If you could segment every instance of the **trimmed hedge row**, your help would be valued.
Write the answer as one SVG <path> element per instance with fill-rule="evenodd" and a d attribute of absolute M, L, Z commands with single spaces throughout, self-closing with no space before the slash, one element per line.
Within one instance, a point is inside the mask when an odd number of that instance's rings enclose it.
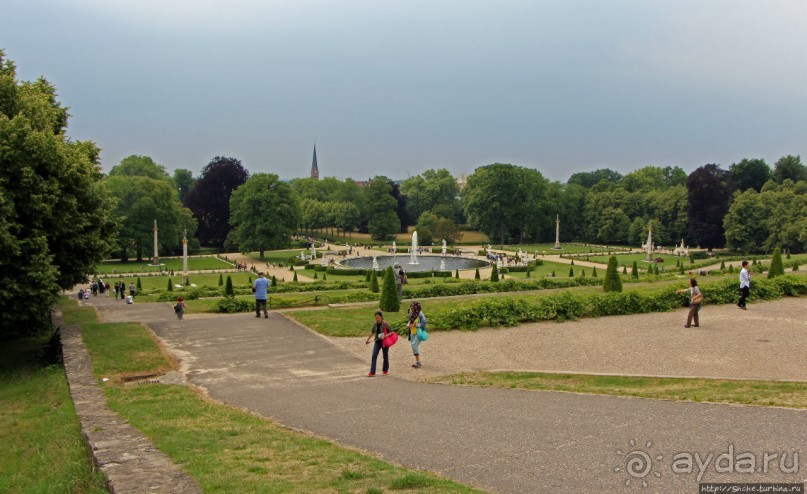
<path fill-rule="evenodd" d="M 597 286 L 603 284 L 599 278 L 565 278 L 561 279 L 555 278 L 543 278 L 532 280 L 522 280 L 508 279 L 498 282 L 493 282 L 477 280 L 473 281 L 461 281 L 446 280 L 446 283 L 441 283 L 418 285 L 408 285 L 403 287 L 402 293 L 405 298 L 425 298 L 458 295 L 467 295 L 481 293 L 492 293 L 516 291 L 529 291 L 547 289 L 568 288 L 582 286 Z"/>
<path fill-rule="evenodd" d="M 675 287 L 670 287 L 658 293 L 646 295 L 635 292 L 614 292 L 591 295 L 586 295 L 563 292 L 540 298 L 534 301 L 507 299 L 491 299 L 469 302 L 453 308 L 439 309 L 429 313 L 430 327 L 434 329 L 476 329 L 481 326 L 513 326 L 523 322 L 554 320 L 560 321 L 585 317 L 594 317 L 667 311 L 688 305 L 688 294 L 675 295 Z M 750 300 L 772 300 L 787 296 L 807 296 L 807 278 L 786 275 L 767 280 L 755 281 L 751 291 Z M 719 304 L 736 303 L 738 296 L 737 282 L 733 279 L 726 279 L 702 285 L 705 304 Z"/>

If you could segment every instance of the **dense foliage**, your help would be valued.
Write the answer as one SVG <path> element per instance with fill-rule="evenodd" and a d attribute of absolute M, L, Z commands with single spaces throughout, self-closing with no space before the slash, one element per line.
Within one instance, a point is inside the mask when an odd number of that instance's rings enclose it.
<path fill-rule="evenodd" d="M 33 82 L 21 82 L 16 79 L 16 67 L 0 49 L 0 271 L 3 285 L 0 291 L 0 338 L 33 333 L 50 328 L 49 308 L 55 301 L 60 291 L 85 280 L 96 264 L 108 254 L 115 239 L 115 226 L 109 215 L 111 202 L 102 181 L 98 149 L 93 143 L 72 141 L 66 135 L 68 116 L 67 109 L 56 100 L 56 88 L 43 78 Z"/>

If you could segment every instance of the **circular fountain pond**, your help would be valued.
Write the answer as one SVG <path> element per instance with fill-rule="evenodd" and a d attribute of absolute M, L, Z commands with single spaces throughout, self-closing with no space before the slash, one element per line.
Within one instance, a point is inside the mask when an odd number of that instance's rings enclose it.
<path fill-rule="evenodd" d="M 376 259 L 380 270 L 394 265 L 397 261 L 407 272 L 441 271 L 441 264 L 444 271 L 449 271 L 471 269 L 486 267 L 490 264 L 485 261 L 481 260 L 450 256 L 430 255 L 417 255 L 417 264 L 411 264 L 411 256 L 402 254 L 397 256 L 378 256 Z M 345 267 L 357 269 L 369 269 L 373 268 L 373 257 L 359 257 L 357 258 L 350 258 L 342 260 L 339 264 Z"/>

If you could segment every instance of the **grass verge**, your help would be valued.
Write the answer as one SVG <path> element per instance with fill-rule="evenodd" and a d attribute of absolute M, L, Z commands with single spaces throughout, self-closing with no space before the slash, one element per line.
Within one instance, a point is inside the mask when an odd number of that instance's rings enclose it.
<path fill-rule="evenodd" d="M 71 399 L 64 369 L 61 365 L 45 365 L 37 357 L 49 341 L 45 336 L 4 342 L 0 346 L 0 442 L 3 451 L 0 455 L 0 493 L 72 493 L 99 494 L 107 492 L 103 476 L 94 469 L 89 450 L 81 435 L 79 422 Z"/>
<path fill-rule="evenodd" d="M 539 373 L 533 372 L 479 372 L 458 374 L 432 378 L 427 381 L 435 383 L 496 387 L 529 390 L 545 390 L 608 395 L 637 397 L 669 400 L 803 408 L 807 408 L 807 383 L 769 381 L 727 380 L 692 378 L 668 378 Z"/>
<path fill-rule="evenodd" d="M 96 376 L 111 377 L 103 386 L 108 406 L 153 441 L 158 449 L 166 453 L 200 484 L 205 493 L 300 493 L 323 492 L 358 493 L 387 491 L 429 493 L 474 493 L 479 491 L 430 474 L 395 466 L 367 455 L 289 430 L 273 422 L 211 401 L 189 387 L 154 384 L 127 386 L 119 383 L 126 374 L 158 372 L 171 366 L 145 328 L 135 324 L 106 324 L 90 323 L 82 325 L 83 337 L 92 358 Z M 77 320 L 86 321 L 91 308 L 81 308 L 71 300 L 63 304 L 65 319 L 70 324 Z"/>

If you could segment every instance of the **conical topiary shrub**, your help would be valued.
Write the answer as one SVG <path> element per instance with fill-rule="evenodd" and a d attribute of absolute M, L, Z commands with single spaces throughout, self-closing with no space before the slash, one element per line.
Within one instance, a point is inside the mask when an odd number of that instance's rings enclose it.
<path fill-rule="evenodd" d="M 768 279 L 778 276 L 784 275 L 784 269 L 781 252 L 780 248 L 776 247 L 774 251 L 770 267 L 768 273 Z"/>
<path fill-rule="evenodd" d="M 531 278 L 531 273 L 532 269 L 530 268 L 528 268 L 526 272 L 526 278 Z"/>
<path fill-rule="evenodd" d="M 323 281 L 326 281 L 327 279 L 327 273 L 324 273 L 323 276 Z"/>
<path fill-rule="evenodd" d="M 477 280 L 481 280 L 481 278 L 480 273 L 478 268 L 476 268 L 475 273 L 474 279 Z"/>
<path fill-rule="evenodd" d="M 573 267 L 570 267 L 569 273 L 569 277 L 574 277 L 574 271 Z"/>
<path fill-rule="evenodd" d="M 234 297 L 234 294 L 235 295 L 232 281 L 231 276 L 228 275 L 225 286 L 225 296 L 230 297 Z"/>
<path fill-rule="evenodd" d="M 683 275 L 685 271 L 684 269 L 684 265 L 682 263 L 679 267 L 679 274 Z"/>
<path fill-rule="evenodd" d="M 370 282 L 372 278 L 372 270 L 366 270 L 365 275 L 365 282 Z"/>
<path fill-rule="evenodd" d="M 616 256 L 610 256 L 607 269 L 603 284 L 603 288 L 605 292 L 622 292 L 622 281 L 617 271 L 618 266 Z"/>
<path fill-rule="evenodd" d="M 275 276 L 273 275 L 271 279 L 271 283 L 270 286 L 272 287 L 276 287 L 277 285 L 277 280 Z"/>
<path fill-rule="evenodd" d="M 583 268 L 581 271 L 580 277 L 582 278 L 586 277 L 585 271 Z"/>
<path fill-rule="evenodd" d="M 632 267 L 631 270 L 631 277 L 635 279 L 638 279 L 639 276 L 638 271 L 638 266 L 636 261 L 633 261 Z"/>
<path fill-rule="evenodd" d="M 398 312 L 400 309 L 400 302 L 398 298 L 392 267 L 387 267 L 384 272 L 383 287 L 380 302 L 380 309 L 387 312 Z"/>
<path fill-rule="evenodd" d="M 627 268 L 624 264 L 623 267 L 622 275 L 623 273 L 623 275 L 627 275 Z"/>
<path fill-rule="evenodd" d="M 218 280 L 218 286 L 223 286 L 224 284 L 223 276 L 220 272 L 219 282 Z"/>
<path fill-rule="evenodd" d="M 455 278 L 457 279 L 461 278 L 460 277 L 458 270 L 459 269 L 455 270 Z"/>
<path fill-rule="evenodd" d="M 792 271 L 794 271 L 794 272 L 799 270 L 799 263 L 796 261 L 794 261 L 792 265 Z"/>
<path fill-rule="evenodd" d="M 370 274 L 369 289 L 374 293 L 378 293 L 379 291 L 379 286 L 376 272 L 374 271 L 373 271 L 368 274 Z"/>
<path fill-rule="evenodd" d="M 293 279 L 292 281 L 296 283 L 297 281 L 298 283 L 298 278 L 296 270 L 294 273 Z"/>
<path fill-rule="evenodd" d="M 313 277 L 313 279 L 318 279 L 318 275 L 316 271 L 315 270 Z"/>
<path fill-rule="evenodd" d="M 167 291 L 173 291 L 173 284 L 171 279 L 169 276 L 167 286 Z"/>
<path fill-rule="evenodd" d="M 726 268 L 725 261 L 721 261 L 720 270 L 725 270 Z"/>
<path fill-rule="evenodd" d="M 138 292 L 139 294 L 142 289 L 141 280 L 139 276 L 138 277 L 136 283 L 137 292 Z"/>
<path fill-rule="evenodd" d="M 498 270 L 497 265 L 493 263 L 490 281 L 493 282 L 497 282 L 499 281 Z"/>
<path fill-rule="evenodd" d="M 734 266 L 730 264 L 728 268 L 728 272 L 729 274 L 733 274 L 735 272 L 734 267 Z"/>
<path fill-rule="evenodd" d="M 592 276 L 593 278 L 597 278 L 598 276 L 596 266 L 592 268 Z"/>
<path fill-rule="evenodd" d="M 653 274 L 657 276 L 659 275 L 659 271 L 658 266 L 657 264 L 654 264 L 653 269 Z"/>

